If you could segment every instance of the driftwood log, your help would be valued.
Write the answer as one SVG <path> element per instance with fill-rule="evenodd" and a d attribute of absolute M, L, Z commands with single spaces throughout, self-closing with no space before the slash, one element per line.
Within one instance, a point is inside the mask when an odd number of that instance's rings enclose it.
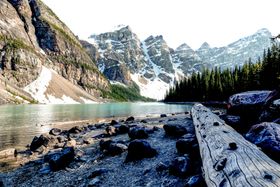
<path fill-rule="evenodd" d="M 271 159 L 266 155 L 255 145 L 246 140 L 237 132 L 231 127 L 225 124 L 225 122 L 207 108 L 200 104 L 195 104 L 191 110 L 197 138 L 199 143 L 200 153 L 202 159 L 204 176 L 206 182 L 209 187 L 215 186 L 218 187 L 230 186 L 235 187 L 239 186 L 242 187 L 258 187 L 262 186 L 273 187 L 280 186 L 280 165 Z"/>

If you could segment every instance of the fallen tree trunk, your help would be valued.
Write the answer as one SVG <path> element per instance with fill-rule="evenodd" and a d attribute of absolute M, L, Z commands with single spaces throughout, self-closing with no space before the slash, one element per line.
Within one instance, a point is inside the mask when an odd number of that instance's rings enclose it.
<path fill-rule="evenodd" d="M 230 186 L 234 187 L 238 186 L 247 187 L 255 187 L 264 186 L 273 187 L 280 186 L 280 165 L 271 159 L 261 151 L 260 151 L 258 147 L 244 139 L 241 135 L 228 125 L 216 115 L 212 113 L 209 109 L 200 104 L 195 104 L 191 110 L 197 138 L 199 143 L 201 157 L 203 163 L 204 177 L 208 186 Z"/>

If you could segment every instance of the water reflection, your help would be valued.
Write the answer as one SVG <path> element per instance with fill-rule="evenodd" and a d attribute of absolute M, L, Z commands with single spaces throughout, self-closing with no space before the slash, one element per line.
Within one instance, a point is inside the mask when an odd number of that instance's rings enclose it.
<path fill-rule="evenodd" d="M 110 117 L 121 117 L 133 115 L 134 116 L 145 116 L 149 114 L 171 113 L 182 112 L 190 110 L 191 105 L 170 105 L 159 103 L 107 103 L 103 104 L 72 105 L 6 105 L 0 106 L 0 150 L 6 147 L 17 146 L 24 146 L 30 142 L 34 136 L 47 132 L 53 127 L 49 124 L 60 122 L 85 120 Z"/>

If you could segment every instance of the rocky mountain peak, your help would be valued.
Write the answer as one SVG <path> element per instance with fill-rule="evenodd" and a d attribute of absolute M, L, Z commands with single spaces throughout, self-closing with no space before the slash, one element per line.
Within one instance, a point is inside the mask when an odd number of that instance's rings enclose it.
<path fill-rule="evenodd" d="M 209 44 L 206 42 L 204 42 L 198 50 L 207 50 L 211 48 Z"/>
<path fill-rule="evenodd" d="M 175 51 L 188 51 L 193 49 L 188 45 L 185 43 L 182 44 L 178 47 L 177 47 Z"/>

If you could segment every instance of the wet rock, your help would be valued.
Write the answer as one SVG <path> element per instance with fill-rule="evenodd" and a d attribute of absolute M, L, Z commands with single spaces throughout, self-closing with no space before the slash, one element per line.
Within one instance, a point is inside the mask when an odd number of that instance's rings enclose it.
<path fill-rule="evenodd" d="M 40 147 L 43 146 L 47 147 L 52 143 L 54 142 L 52 138 L 47 135 L 42 134 L 40 137 L 35 136 L 32 141 L 30 146 L 30 150 L 33 151 L 34 151 Z"/>
<path fill-rule="evenodd" d="M 111 125 L 115 125 L 119 124 L 116 120 L 112 120 L 110 124 Z"/>
<path fill-rule="evenodd" d="M 144 139 L 148 138 L 148 133 L 146 129 L 142 127 L 134 127 L 130 129 L 128 133 L 129 137 L 132 139 Z"/>
<path fill-rule="evenodd" d="M 160 117 L 163 118 L 167 117 L 167 115 L 165 114 L 161 114 Z"/>
<path fill-rule="evenodd" d="M 188 133 L 188 132 L 187 128 L 181 125 L 166 124 L 168 125 L 164 125 L 163 127 L 165 131 L 165 133 L 169 136 L 179 137 L 187 133 Z"/>
<path fill-rule="evenodd" d="M 124 134 L 128 133 L 130 128 L 128 126 L 124 125 L 120 125 L 117 129 L 117 133 L 120 134 Z"/>
<path fill-rule="evenodd" d="M 128 147 L 128 153 L 125 162 L 127 162 L 144 159 L 145 158 L 151 158 L 157 155 L 157 151 L 153 148 L 150 145 L 147 141 L 141 140 L 135 140 L 131 142 Z"/>
<path fill-rule="evenodd" d="M 116 128 L 112 126 L 107 126 L 109 127 L 105 127 L 107 128 L 105 129 L 107 134 L 111 136 L 114 135 L 116 135 L 117 131 L 116 133 L 117 129 Z"/>
<path fill-rule="evenodd" d="M 83 127 L 77 126 L 73 127 L 68 131 L 70 134 L 77 134 L 83 131 Z"/>
<path fill-rule="evenodd" d="M 207 187 L 207 186 L 202 176 L 200 175 L 194 175 L 196 176 L 192 176 L 188 179 L 187 184 L 186 186 L 189 187 Z"/>
<path fill-rule="evenodd" d="M 108 170 L 104 168 L 98 168 L 100 169 L 96 169 L 87 177 L 90 178 L 94 178 L 102 175 L 108 172 Z"/>
<path fill-rule="evenodd" d="M 173 175 L 180 177 L 185 177 L 189 172 L 190 167 L 190 163 L 188 162 L 190 162 L 188 157 L 178 157 L 174 159 L 169 167 L 169 172 L 172 176 Z"/>
<path fill-rule="evenodd" d="M 0 180 L 0 187 L 4 187 L 4 185 L 3 181 Z"/>
<path fill-rule="evenodd" d="M 69 165 L 73 160 L 75 155 L 74 148 L 72 147 L 68 147 L 66 148 L 65 148 L 59 153 L 54 154 L 50 157 L 49 162 L 50 167 L 52 171 L 57 171 L 63 169 Z"/>
<path fill-rule="evenodd" d="M 181 139 L 176 142 L 176 147 L 178 152 L 181 153 L 185 154 L 186 153 L 192 154 L 195 151 L 197 151 L 197 142 L 195 138 L 183 138 L 185 139 Z"/>
<path fill-rule="evenodd" d="M 120 154 L 124 152 L 128 149 L 127 146 L 121 143 L 113 142 L 115 141 L 109 140 L 105 141 L 101 140 L 100 143 L 100 147 L 101 151 L 102 151 L 106 154 L 111 156 L 115 156 Z"/>
<path fill-rule="evenodd" d="M 57 136 L 60 135 L 61 131 L 62 133 L 62 130 L 57 128 L 54 128 L 50 130 L 49 133 L 51 135 Z"/>
<path fill-rule="evenodd" d="M 115 156 L 120 154 L 124 152 L 128 149 L 126 145 L 119 143 L 111 143 L 108 149 L 107 150 L 107 154 L 112 155 L 110 156 Z"/>
<path fill-rule="evenodd" d="M 111 143 L 115 143 L 111 140 L 105 140 L 107 141 L 101 140 L 99 144 L 101 151 L 106 150 L 108 150 Z"/>
<path fill-rule="evenodd" d="M 273 159 L 278 162 L 280 162 L 280 156 L 279 158 L 280 152 L 280 125 L 276 123 L 273 123 L 265 122 L 260 124 L 254 125 L 246 135 L 246 139 L 260 147 L 265 153 Z"/>
<path fill-rule="evenodd" d="M 132 116 L 131 116 L 127 118 L 126 121 L 127 122 L 132 122 L 136 119 Z"/>
<path fill-rule="evenodd" d="M 101 181 L 99 177 L 97 177 L 93 179 L 88 183 L 88 187 L 95 187 L 100 186 Z"/>

